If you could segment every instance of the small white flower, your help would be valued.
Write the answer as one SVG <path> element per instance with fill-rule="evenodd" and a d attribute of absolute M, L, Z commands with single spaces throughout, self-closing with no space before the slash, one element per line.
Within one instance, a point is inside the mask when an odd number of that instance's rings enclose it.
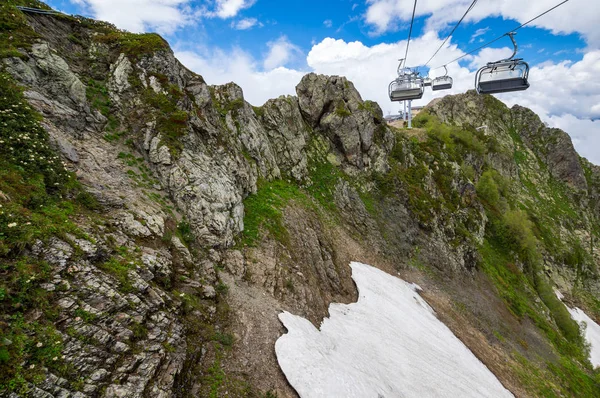
<path fill-rule="evenodd" d="M 42 342 L 38 342 L 36 345 L 36 347 L 40 348 L 44 345 L 43 344 Z"/>
<path fill-rule="evenodd" d="M 75 321 L 79 322 L 80 320 L 81 322 L 81 316 L 80 318 L 79 316 L 75 318 Z"/>
<path fill-rule="evenodd" d="M 14 223 L 9 223 L 7 226 L 8 228 L 12 228 L 17 226 L 17 223 L 13 222 Z"/>
<path fill-rule="evenodd" d="M 36 368 L 35 367 L 34 363 L 33 365 L 32 363 L 29 368 L 32 369 Z"/>
<path fill-rule="evenodd" d="M 55 356 L 55 357 L 52 358 L 53 361 L 55 361 L 59 358 Z"/>
<path fill-rule="evenodd" d="M 185 295 L 185 293 L 181 293 L 180 296 L 180 297 L 184 297 Z"/>

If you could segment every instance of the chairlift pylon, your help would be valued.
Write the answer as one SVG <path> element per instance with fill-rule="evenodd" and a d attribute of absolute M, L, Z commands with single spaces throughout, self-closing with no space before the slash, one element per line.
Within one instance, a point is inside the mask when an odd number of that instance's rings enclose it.
<path fill-rule="evenodd" d="M 526 90 L 530 85 L 528 81 L 529 65 L 522 59 L 513 59 L 517 53 L 518 49 L 517 44 L 514 38 L 515 32 L 506 33 L 510 38 L 514 47 L 513 54 L 507 59 L 489 63 L 485 66 L 479 69 L 476 74 L 475 81 L 476 90 L 478 94 L 492 94 Z"/>
<path fill-rule="evenodd" d="M 418 72 L 410 70 L 403 65 L 404 59 L 401 59 L 397 70 L 398 72 L 398 77 L 389 84 L 388 91 L 390 100 L 394 102 L 421 99 L 424 92 L 424 84 L 423 79 Z"/>
<path fill-rule="evenodd" d="M 448 76 L 448 73 L 446 65 L 444 65 L 445 73 L 444 75 L 433 79 L 432 84 L 432 91 L 435 91 L 451 89 L 453 85 L 453 81 L 452 77 Z"/>

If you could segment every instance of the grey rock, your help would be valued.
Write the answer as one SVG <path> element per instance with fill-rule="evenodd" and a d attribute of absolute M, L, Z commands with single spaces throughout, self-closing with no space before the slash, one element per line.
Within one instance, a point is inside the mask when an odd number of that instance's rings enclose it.
<path fill-rule="evenodd" d="M 32 46 L 31 50 L 31 54 L 35 61 L 35 67 L 39 68 L 41 71 L 49 77 L 48 81 L 52 83 L 52 91 L 54 94 L 67 95 L 77 104 L 82 104 L 86 103 L 86 90 L 84 85 L 79 79 L 71 70 L 67 62 L 51 49 L 48 43 L 37 43 Z M 68 91 L 62 92 L 63 88 Z"/>
<path fill-rule="evenodd" d="M 134 218 L 134 215 L 128 212 L 123 212 L 125 213 L 120 214 L 119 221 L 117 221 L 117 225 L 118 225 L 128 234 L 135 237 L 148 237 L 152 235 L 152 233 L 148 227 L 144 225 L 139 221 Z"/>
<path fill-rule="evenodd" d="M 185 264 L 192 264 L 193 260 L 193 259 L 188 249 L 181 241 L 178 236 L 173 236 L 171 240 L 171 243 L 180 256 L 182 257 Z"/>
<path fill-rule="evenodd" d="M 95 382 L 96 382 L 102 381 L 108 377 L 110 373 L 105 369 L 102 369 L 102 368 L 95 371 L 90 375 L 90 379 Z"/>
<path fill-rule="evenodd" d="M 63 241 L 56 238 L 51 238 L 51 239 L 47 246 L 42 250 L 41 255 L 44 259 L 46 261 L 55 267 L 55 271 L 58 273 L 65 269 L 68 261 L 71 257 L 73 253 L 73 248 L 67 243 Z"/>
<path fill-rule="evenodd" d="M 75 163 L 79 163 L 79 156 L 77 150 L 74 145 L 69 142 L 66 138 L 61 136 L 53 135 L 54 144 L 61 153 L 70 161 Z"/>
<path fill-rule="evenodd" d="M 202 293 L 205 298 L 207 298 L 211 299 L 216 297 L 216 291 L 214 287 L 209 285 L 204 285 L 206 286 L 202 286 Z"/>
<path fill-rule="evenodd" d="M 161 164 L 167 166 L 172 164 L 171 156 L 169 148 L 165 145 L 161 145 L 162 139 L 161 135 L 159 134 L 151 140 L 149 151 L 149 155 L 150 161 L 157 164 Z"/>
<path fill-rule="evenodd" d="M 232 250 L 227 252 L 225 258 L 223 259 L 223 263 L 228 272 L 235 276 L 240 277 L 244 275 L 245 271 L 245 262 L 243 254 L 237 250 Z"/>
<path fill-rule="evenodd" d="M 363 101 L 353 84 L 343 77 L 318 75 L 312 73 L 303 77 L 296 89 L 301 112 L 312 128 L 324 134 L 329 140 L 333 148 L 337 150 L 350 165 L 359 169 L 368 168 L 375 164 L 379 167 L 383 167 L 381 158 L 385 156 L 387 151 L 392 148 L 388 145 L 371 151 L 377 131 L 382 142 L 392 139 L 388 128 L 382 118 L 382 111 L 376 103 Z"/>
<path fill-rule="evenodd" d="M 298 181 L 304 180 L 308 175 L 307 164 L 306 148 L 308 137 L 308 128 L 301 114 L 297 97 L 283 96 L 276 99 L 267 101 L 261 108 L 263 113 L 261 120 L 271 143 L 278 164 L 281 169 L 289 174 Z"/>
<path fill-rule="evenodd" d="M 120 54 L 118 59 L 110 68 L 110 77 L 108 83 L 109 92 L 111 99 L 117 103 L 120 103 L 121 97 L 131 86 L 129 82 L 129 77 L 133 71 L 133 66 L 125 54 Z"/>

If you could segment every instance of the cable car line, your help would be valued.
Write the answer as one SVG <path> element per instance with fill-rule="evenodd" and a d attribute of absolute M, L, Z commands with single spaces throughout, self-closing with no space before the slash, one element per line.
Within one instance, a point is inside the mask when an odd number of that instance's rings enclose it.
<path fill-rule="evenodd" d="M 427 66 L 443 47 L 448 40 L 454 33 L 455 31 L 467 15 L 474 7 L 478 1 L 479 0 L 473 0 L 473 1 L 464 14 L 448 35 L 440 46 L 431 57 L 423 66 Z"/>
<path fill-rule="evenodd" d="M 443 67 L 458 61 L 463 58 L 476 52 L 492 44 L 506 36 L 509 36 L 510 33 L 513 33 L 520 29 L 557 8 L 571 0 L 565 0 L 560 3 L 542 13 L 526 22 L 515 28 L 507 32 L 485 44 L 462 55 L 453 60 L 433 69 L 439 69 Z"/>
<path fill-rule="evenodd" d="M 408 53 L 413 27 L 415 16 L 416 8 L 417 4 L 417 0 L 415 0 L 413 9 L 411 23 L 409 31 L 407 43 L 404 60 L 404 64 L 406 67 L 406 61 Z"/>
<path fill-rule="evenodd" d="M 406 63 L 415 17 L 417 2 L 417 0 L 415 0 L 412 15 L 411 23 L 409 31 L 405 55 L 405 58 L 399 60 L 400 62 L 397 71 L 399 76 L 391 82 L 388 87 L 389 100 L 394 102 L 401 101 L 409 101 L 422 98 L 424 91 L 424 80 L 416 70 L 412 70 L 406 67 Z"/>

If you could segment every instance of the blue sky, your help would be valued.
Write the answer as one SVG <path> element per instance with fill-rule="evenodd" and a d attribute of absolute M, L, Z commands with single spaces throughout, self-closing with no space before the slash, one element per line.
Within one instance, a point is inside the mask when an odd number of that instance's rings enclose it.
<path fill-rule="evenodd" d="M 397 42 L 406 38 L 409 26 L 408 21 L 398 24 L 392 29 L 381 34 L 373 34 L 373 28 L 362 18 L 368 7 L 368 3 L 351 0 L 332 0 L 324 1 L 314 0 L 292 1 L 258 0 L 251 7 L 241 10 L 234 18 L 197 18 L 196 22 L 170 32 L 148 26 L 147 31 L 159 31 L 171 44 L 179 49 L 192 49 L 216 47 L 224 49 L 241 47 L 258 59 L 269 51 L 267 43 L 284 35 L 305 53 L 309 52 L 312 46 L 327 36 L 348 42 L 359 41 L 368 46 L 386 42 Z M 532 65 L 548 61 L 558 62 L 565 60 L 578 61 L 582 59 L 586 43 L 579 33 L 554 35 L 546 29 L 536 28 L 521 29 L 517 37 L 520 48 L 519 56 L 525 57 Z M 462 50 L 468 51 L 519 25 L 517 21 L 500 17 L 489 17 L 477 22 L 463 23 L 455 33 L 453 39 Z M 81 1 L 51 0 L 47 4 L 66 12 L 95 17 L 94 10 Z M 413 35 L 418 36 L 423 33 L 428 16 L 422 16 L 416 19 Z M 256 20 L 256 24 L 247 30 L 236 29 L 236 24 L 244 20 Z M 288 66 L 307 67 L 305 59 L 297 59 Z M 187 4 L 192 8 L 204 6 L 207 1 L 191 1 Z M 454 25 L 450 24 L 439 31 L 444 38 Z M 501 47 L 511 44 L 507 38 L 491 47 Z M 431 62 L 437 66 L 445 61 L 441 56 Z M 471 40 L 475 32 L 482 33 Z"/>
<path fill-rule="evenodd" d="M 354 82 L 364 98 L 376 100 L 386 114 L 397 112 L 399 107 L 387 99 L 387 83 L 395 78 L 397 59 L 403 56 L 414 0 L 305 0 L 301 1 L 247 0 L 48 0 L 49 5 L 60 10 L 110 21 L 121 28 L 136 32 L 158 32 L 169 41 L 179 59 L 188 67 L 203 76 L 211 85 L 233 81 L 241 85 L 247 101 L 258 106 L 268 99 L 283 94 L 294 94 L 294 88 L 304 74 L 310 72 L 344 75 Z M 600 163 L 600 128 L 600 29 L 600 2 L 596 0 L 571 0 L 564 5 L 519 31 L 516 37 L 520 50 L 518 56 L 526 59 L 532 67 L 530 76 L 531 88 L 525 92 L 498 95 L 509 106 L 517 103 L 532 108 L 550 125 L 568 130 L 579 150 L 596 163 Z M 437 67 L 508 31 L 557 4 L 561 0 L 482 0 L 477 3 L 470 14 L 430 65 Z M 472 0 L 422 0 L 417 3 L 417 13 L 408 60 L 409 65 L 424 63 L 435 51 L 470 4 Z M 448 92 L 429 92 L 414 105 L 424 105 L 437 96 L 460 93 L 473 88 L 473 74 L 480 65 L 511 55 L 512 44 L 504 37 L 490 48 L 486 48 L 448 67 L 456 85 Z M 442 72 L 435 70 L 429 73 L 433 77 Z"/>

